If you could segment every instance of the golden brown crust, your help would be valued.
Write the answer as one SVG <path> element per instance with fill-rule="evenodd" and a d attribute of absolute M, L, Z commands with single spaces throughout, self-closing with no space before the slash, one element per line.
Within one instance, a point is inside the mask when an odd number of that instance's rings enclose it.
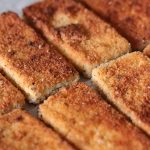
<path fill-rule="evenodd" d="M 54 90 L 65 85 L 67 85 L 77 80 L 79 76 L 77 72 L 72 65 L 67 62 L 56 50 L 54 46 L 46 44 L 35 32 L 34 30 L 27 25 L 14 13 L 8 12 L 9 13 L 4 13 L 0 15 L 0 66 L 9 77 L 16 82 L 17 85 L 23 90 L 30 101 L 34 103 L 37 103 L 42 100 L 47 96 Z"/>
<path fill-rule="evenodd" d="M 16 108 L 19 108 L 23 106 L 25 102 L 25 98 L 23 94 L 15 87 L 0 73 L 0 115 L 7 113 L 12 110 Z"/>
<path fill-rule="evenodd" d="M 150 56 L 150 45 L 149 45 L 144 49 L 143 53 L 144 51 L 144 55 L 145 53 L 149 58 Z"/>
<path fill-rule="evenodd" d="M 95 11 L 101 16 L 102 16 L 110 21 L 126 38 L 130 41 L 133 48 L 136 49 L 143 49 L 149 42 L 150 44 L 150 21 L 149 17 L 150 13 L 150 5 L 149 0 L 123 0 L 125 1 L 117 0 L 93 0 L 95 1 L 87 0 L 80 0 L 80 1 L 84 2 L 91 8 Z"/>
<path fill-rule="evenodd" d="M 24 9 L 24 14 L 28 21 L 36 28 L 41 31 L 46 38 L 51 42 L 52 42 L 59 48 L 60 52 L 73 62 L 82 73 L 88 77 L 91 77 L 91 73 L 93 68 L 102 63 L 108 61 L 126 53 L 130 51 L 130 46 L 128 42 L 115 31 L 116 30 L 99 18 L 94 14 L 88 10 L 78 3 L 72 0 L 58 0 L 60 1 L 52 0 L 45 0 L 47 1 L 37 3 L 30 6 Z"/>
<path fill-rule="evenodd" d="M 127 121 L 127 119 L 103 100 L 97 93 L 97 92 L 92 89 L 83 83 L 78 83 L 70 87 L 62 89 L 58 93 L 53 96 L 49 97 L 47 101 L 40 105 L 39 109 L 42 119 L 47 123 L 55 128 L 59 132 L 78 147 L 84 150 L 115 150 L 113 149 L 122 150 L 145 150 L 150 147 L 150 141 L 148 137 L 144 135 L 142 131 L 137 128 Z"/>
<path fill-rule="evenodd" d="M 130 117 L 133 122 L 144 130 L 150 135 L 150 101 L 149 103 L 150 97 L 150 59 L 146 56 L 144 55 L 140 52 L 133 52 L 135 53 L 128 54 L 119 58 L 116 60 L 101 66 L 96 69 L 94 69 L 92 75 L 92 79 L 97 86 L 106 94 L 109 100 L 110 101 L 114 103 L 118 108 L 128 116 Z"/>
<path fill-rule="evenodd" d="M 48 128 L 43 124 L 34 118 L 24 111 L 18 109 L 12 112 L 7 114 L 0 117 L 0 149 L 3 150 L 29 150 L 34 149 L 39 150 L 43 149 L 44 150 L 73 150 L 73 148 L 57 135 L 54 131 L 49 128 Z"/>

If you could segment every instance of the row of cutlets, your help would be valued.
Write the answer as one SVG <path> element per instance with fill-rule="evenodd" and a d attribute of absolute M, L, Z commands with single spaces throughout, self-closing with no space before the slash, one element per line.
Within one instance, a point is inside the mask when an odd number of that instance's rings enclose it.
<path fill-rule="evenodd" d="M 150 50 L 149 46 L 145 47 L 144 54 L 141 52 L 133 52 L 129 53 L 131 49 L 128 41 L 124 38 L 111 26 L 79 3 L 72 0 L 47 0 L 32 5 L 24 9 L 24 15 L 29 24 L 39 31 L 47 40 L 48 44 L 28 25 L 13 12 L 8 12 L 0 15 L 0 68 L 4 71 L 0 76 L 0 150 L 9 150 L 50 149 L 54 150 L 61 149 L 65 150 L 69 149 L 98 150 L 150 150 L 150 101 L 150 60 L 145 54 L 149 56 Z M 45 102 L 39 106 L 39 116 L 49 127 L 47 127 L 41 122 L 20 109 L 12 110 L 21 107 L 25 104 L 25 97 L 29 102 L 37 104 L 43 101 Z M 105 97 L 104 99 L 94 90 L 85 84 L 80 82 L 76 83 L 79 79 L 79 74 L 76 69 L 86 77 L 91 78 L 94 83 Z M 56 93 L 57 89 L 63 88 Z M 50 96 L 47 100 L 44 99 Z"/>
<path fill-rule="evenodd" d="M 131 123 L 125 116 L 115 109 L 109 104 L 94 90 L 90 87 L 83 83 L 78 83 L 66 88 L 62 88 L 59 92 L 54 95 L 49 97 L 44 103 L 39 106 L 39 117 L 47 124 L 54 128 L 52 129 L 47 127 L 42 123 L 25 112 L 19 109 L 13 111 L 0 117 L 0 149 L 5 150 L 28 150 L 33 149 L 42 150 L 67 150 L 71 149 L 92 150 L 150 150 L 150 140 L 148 136 L 140 129 Z"/>

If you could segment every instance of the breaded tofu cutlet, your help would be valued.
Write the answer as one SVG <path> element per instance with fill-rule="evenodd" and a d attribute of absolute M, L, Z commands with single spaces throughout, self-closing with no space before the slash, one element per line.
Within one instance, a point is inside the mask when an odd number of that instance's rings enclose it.
<path fill-rule="evenodd" d="M 144 55 L 145 53 L 149 58 L 150 56 L 150 44 L 144 49 L 143 53 L 144 51 Z"/>
<path fill-rule="evenodd" d="M 0 73 L 0 115 L 2 115 L 9 112 L 10 111 L 14 110 L 12 109 L 21 108 L 25 103 L 25 98 L 23 94 L 14 86 Z"/>
<path fill-rule="evenodd" d="M 85 3 L 88 7 L 92 9 L 96 12 L 102 17 L 110 21 L 112 25 L 116 27 L 120 33 L 128 39 L 131 44 L 133 49 L 136 50 L 140 50 L 144 49 L 145 46 L 150 43 L 150 1 L 148 0 L 92 0 L 79 0 Z"/>
<path fill-rule="evenodd" d="M 46 0 L 32 5 L 24 9 L 24 14 L 27 20 L 36 28 L 47 38 L 49 42 L 51 42 L 58 47 L 59 51 L 71 61 L 86 77 L 91 77 L 92 69 L 102 63 L 107 62 L 126 53 L 130 51 L 130 45 L 127 40 L 120 36 L 115 29 L 98 17 L 93 13 L 85 8 L 79 3 L 72 0 Z"/>
<path fill-rule="evenodd" d="M 123 56 L 119 58 L 118 59 L 105 64 L 93 70 L 92 75 L 92 79 L 93 81 L 107 97 L 109 101 L 113 103 L 124 113 L 138 126 L 143 129 L 146 133 L 150 135 L 150 59 L 146 56 L 144 55 L 140 52 L 135 52 Z"/>
<path fill-rule="evenodd" d="M 73 150 L 73 148 L 68 144 L 63 139 L 59 137 L 59 135 L 49 128 L 48 128 L 42 123 L 38 120 L 29 115 L 27 112 L 18 109 L 16 110 L 15 110 L 10 113 L 0 116 L 0 150 L 48 150 Z"/>
<path fill-rule="evenodd" d="M 148 137 L 139 129 L 128 122 L 126 118 L 117 111 L 103 100 L 98 93 L 83 83 L 79 83 L 67 88 L 64 88 L 54 95 L 48 98 L 44 103 L 40 105 L 39 110 L 40 115 L 43 120 L 48 124 L 52 126 L 60 133 L 80 149 L 85 150 L 142 150 L 146 150 L 150 148 L 150 141 Z"/>
<path fill-rule="evenodd" d="M 12 79 L 25 93 L 28 100 L 33 103 L 38 103 L 43 100 L 54 91 L 60 87 L 70 84 L 78 80 L 79 76 L 78 73 L 72 65 L 62 56 L 56 50 L 53 45 L 49 45 L 45 43 L 38 34 L 23 21 L 13 12 L 8 12 L 0 15 L 0 68 L 2 68 L 8 77 Z"/>

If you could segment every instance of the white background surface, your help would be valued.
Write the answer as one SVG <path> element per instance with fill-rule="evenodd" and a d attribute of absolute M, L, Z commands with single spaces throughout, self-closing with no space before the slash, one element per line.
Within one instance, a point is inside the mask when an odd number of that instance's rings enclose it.
<path fill-rule="evenodd" d="M 35 2 L 39 0 L 0 0 L 0 12 L 9 11 L 9 10 L 14 11 L 18 13 L 19 13 L 20 16 L 22 13 L 22 8 L 23 8 L 28 5 L 33 4 L 31 3 Z"/>

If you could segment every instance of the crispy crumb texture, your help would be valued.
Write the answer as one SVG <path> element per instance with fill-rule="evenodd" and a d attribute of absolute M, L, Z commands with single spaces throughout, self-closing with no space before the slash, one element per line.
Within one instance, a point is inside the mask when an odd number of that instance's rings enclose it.
<path fill-rule="evenodd" d="M 80 4 L 72 0 L 45 0 L 47 1 L 37 3 L 30 6 L 24 9 L 24 14 L 27 20 L 36 28 L 42 32 L 42 33 L 48 40 L 56 45 L 61 53 L 73 62 L 78 69 L 87 77 L 91 77 L 91 73 L 93 68 L 100 64 L 108 61 L 129 52 L 130 48 L 130 44 L 122 37 L 117 33 L 115 29 L 98 17 L 93 13 L 85 8 Z"/>
<path fill-rule="evenodd" d="M 14 109 L 19 108 L 23 106 L 25 102 L 25 98 L 23 94 L 15 87 L 0 73 L 0 115 L 2 115 L 9 112 L 10 111 Z"/>
<path fill-rule="evenodd" d="M 145 53 L 149 58 L 150 56 L 150 44 L 144 49 L 143 53 L 144 51 L 144 55 Z"/>
<path fill-rule="evenodd" d="M 15 13 L 11 12 L 7 12 L 0 15 L 0 66 L 4 71 L 24 92 L 28 100 L 33 103 L 38 103 L 43 100 L 54 91 L 59 88 L 67 85 L 78 80 L 79 75 L 72 65 L 68 63 L 66 59 L 57 52 L 54 46 L 46 44 L 41 38 L 38 34 L 36 34 L 34 30 L 24 23 Z"/>
<path fill-rule="evenodd" d="M 79 0 L 83 2 L 84 2 L 91 8 L 95 11 L 101 16 L 105 18 L 110 21 L 113 25 L 114 26 L 130 41 L 133 48 L 133 49 L 137 50 L 142 50 L 146 45 L 150 43 L 150 18 L 149 20 L 150 12 L 150 5 L 149 0 L 102 0 L 93 0 L 95 1 L 87 0 Z"/>
<path fill-rule="evenodd" d="M 114 61 L 112 61 L 93 70 L 92 77 L 93 82 L 100 88 L 112 103 L 113 103 L 123 112 L 128 116 L 130 117 L 133 122 L 141 128 L 148 134 L 150 135 L 150 59 L 146 56 L 144 55 L 140 52 L 134 52 L 121 57 Z"/>
<path fill-rule="evenodd" d="M 26 112 L 19 109 L 7 114 L 0 117 L 0 149 L 3 150 L 29 150 L 34 149 L 39 150 L 43 149 L 44 150 L 72 150 L 74 149 L 56 134 L 58 133 L 56 133 L 49 128 L 48 128 L 42 123 L 36 119 L 32 117 L 27 113 Z"/>
<path fill-rule="evenodd" d="M 145 150 L 150 147 L 150 141 L 148 137 L 144 135 L 142 131 L 137 128 L 127 121 L 127 119 L 103 100 L 98 93 L 83 83 L 78 83 L 68 88 L 64 88 L 57 93 L 53 96 L 49 97 L 47 101 L 40 105 L 39 110 L 41 118 L 47 123 L 53 127 L 70 141 L 75 144 L 79 148 L 85 150 L 116 150 Z"/>

